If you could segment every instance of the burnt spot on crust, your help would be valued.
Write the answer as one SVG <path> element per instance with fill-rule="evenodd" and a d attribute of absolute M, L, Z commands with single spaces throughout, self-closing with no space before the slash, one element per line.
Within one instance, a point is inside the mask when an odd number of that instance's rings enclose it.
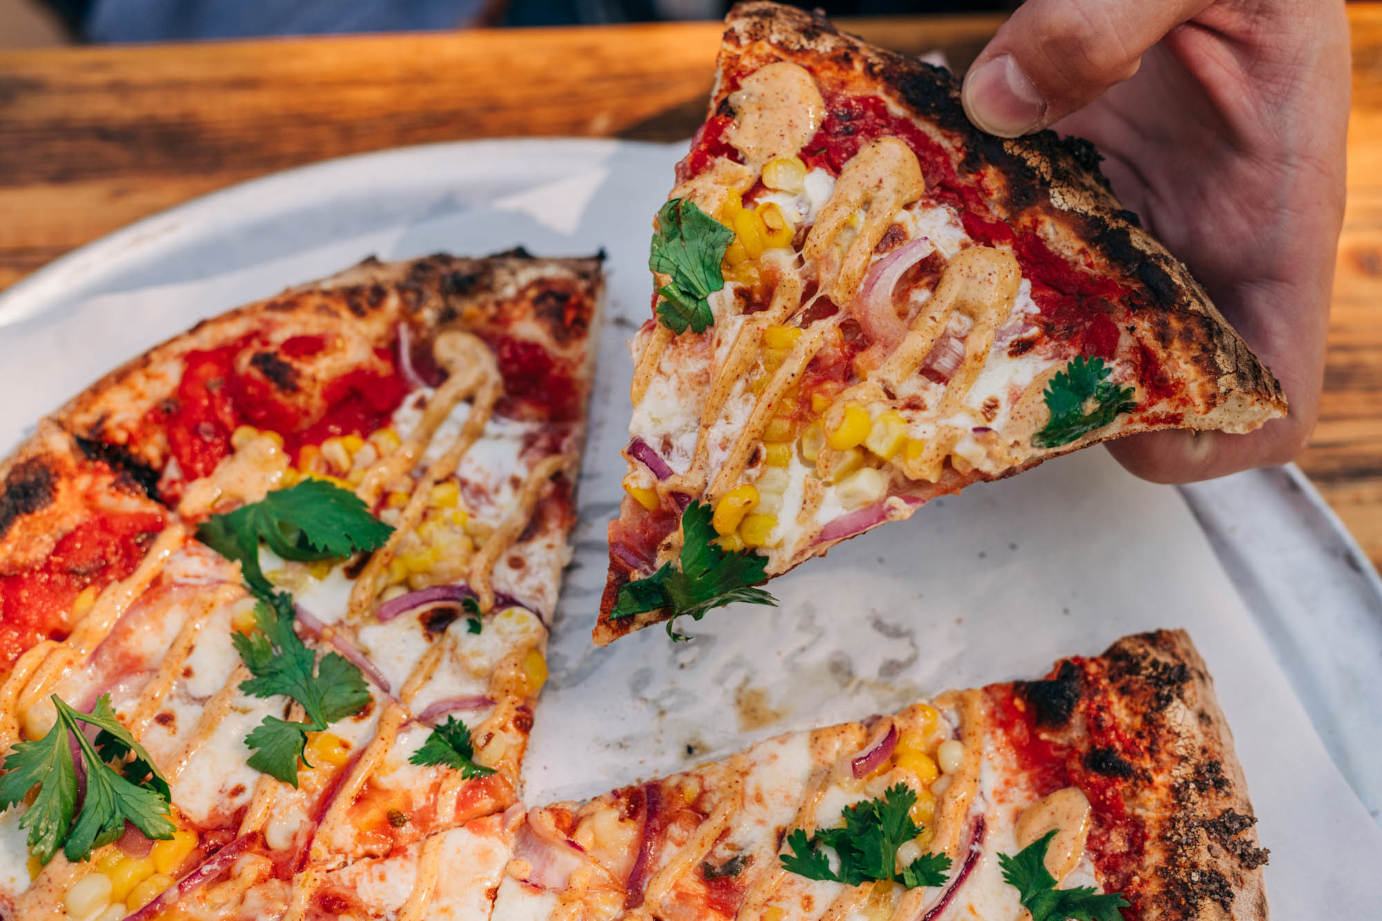
<path fill-rule="evenodd" d="M 1231 809 L 1225 809 L 1220 815 L 1204 824 L 1205 829 L 1210 838 L 1230 852 L 1246 870 L 1252 870 L 1267 863 L 1269 855 L 1269 850 L 1257 846 L 1246 838 L 1242 837 L 1242 833 L 1255 825 L 1257 820 L 1254 816 L 1244 814 Z"/>
<path fill-rule="evenodd" d="M 157 488 L 161 473 L 135 455 L 125 446 L 76 435 L 75 440 L 80 450 L 88 459 L 103 463 L 112 469 L 122 481 L 139 490 L 150 499 L 160 502 Z"/>
<path fill-rule="evenodd" d="M 1183 662 L 1163 659 L 1151 652 L 1144 644 L 1120 645 L 1108 652 L 1109 678 L 1119 686 L 1122 692 L 1131 696 L 1140 691 L 1150 695 L 1152 712 L 1162 712 L 1178 697 L 1191 677 L 1190 668 Z M 1155 642 L 1160 638 L 1156 633 L 1141 638 Z"/>
<path fill-rule="evenodd" d="M 483 280 L 483 272 L 477 271 L 458 270 L 441 276 L 440 285 L 441 293 L 445 296 L 467 296 L 480 288 Z"/>
<path fill-rule="evenodd" d="M 1082 678 L 1079 670 L 1069 659 L 1060 663 L 1055 676 L 1045 680 L 1018 682 L 1017 691 L 1033 709 L 1036 725 L 1042 727 L 1059 727 L 1067 724 L 1080 697 L 1082 688 Z"/>
<path fill-rule="evenodd" d="M 1226 912 L 1231 911 L 1234 891 L 1229 881 L 1221 872 L 1195 864 L 1187 867 L 1174 863 L 1157 867 L 1156 872 L 1166 883 L 1162 898 L 1168 911 L 1166 918 L 1187 919 L 1200 917 L 1200 907 L 1203 902 L 1210 901 L 1218 905 Z"/>
<path fill-rule="evenodd" d="M 1117 753 L 1114 749 L 1105 747 L 1095 747 L 1088 752 L 1084 759 L 1085 766 L 1090 770 L 1100 775 L 1127 779 L 1134 775 L 1133 765 Z"/>
<path fill-rule="evenodd" d="M 459 618 L 461 611 L 460 607 L 455 605 L 445 605 L 430 609 L 422 614 L 420 618 L 425 633 L 429 638 L 433 638 L 445 632 L 449 625 Z"/>
<path fill-rule="evenodd" d="M 280 391 L 288 393 L 296 393 L 299 389 L 299 377 L 297 369 L 291 364 L 272 352 L 264 351 L 255 353 L 250 360 L 250 365 L 256 369 Z"/>
<path fill-rule="evenodd" d="M 44 508 L 52 502 L 56 493 L 57 476 L 50 463 L 44 457 L 32 457 L 15 465 L 6 477 L 3 490 L 0 494 L 0 538 L 4 537 L 17 519 Z"/>
<path fill-rule="evenodd" d="M 591 301 L 578 292 L 549 281 L 532 298 L 535 319 L 544 324 L 556 342 L 564 344 L 574 337 L 584 337 L 588 331 L 592 306 Z"/>

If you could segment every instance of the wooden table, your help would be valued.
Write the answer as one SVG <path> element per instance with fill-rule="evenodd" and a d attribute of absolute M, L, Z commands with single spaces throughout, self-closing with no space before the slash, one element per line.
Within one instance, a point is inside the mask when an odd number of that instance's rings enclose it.
<path fill-rule="evenodd" d="M 71 249 L 156 211 L 235 182 L 291 166 L 350 153 L 426 142 L 480 137 L 588 135 L 669 141 L 690 135 L 702 115 L 720 29 L 718 24 L 665 25 L 264 41 L 127 48 L 58 49 L 0 53 L 0 289 Z M 1382 4 L 1350 4 L 1355 68 L 1353 117 L 1349 146 L 1349 202 L 1338 260 L 1326 388 L 1319 428 L 1301 464 L 1377 564 L 1382 566 Z M 999 20 L 968 16 L 846 23 L 846 28 L 903 51 L 945 48 L 955 65 L 967 65 Z"/>

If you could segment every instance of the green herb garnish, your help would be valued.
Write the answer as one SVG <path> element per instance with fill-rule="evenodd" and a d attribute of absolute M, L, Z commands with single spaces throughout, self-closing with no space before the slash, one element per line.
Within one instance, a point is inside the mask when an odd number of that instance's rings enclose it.
<path fill-rule="evenodd" d="M 1108 380 L 1111 371 L 1100 358 L 1078 356 L 1069 363 L 1064 371 L 1058 372 L 1051 378 L 1043 395 L 1050 414 L 1047 425 L 1033 436 L 1033 444 L 1038 447 L 1052 448 L 1067 444 L 1109 424 L 1120 414 L 1136 408 L 1134 388 L 1119 386 Z"/>
<path fill-rule="evenodd" d="M 408 759 L 411 764 L 425 766 L 447 766 L 461 771 L 464 778 L 469 779 L 482 777 L 494 773 L 493 769 L 474 762 L 474 750 L 469 730 L 463 722 L 449 716 L 446 721 L 436 726 L 420 748 Z"/>
<path fill-rule="evenodd" d="M 663 299 L 656 308 L 661 323 L 679 335 L 689 327 L 699 334 L 714 323 L 707 297 L 724 286 L 721 264 L 726 249 L 734 237 L 734 232 L 709 216 L 692 202 L 682 199 L 672 199 L 662 206 L 657 217 L 658 226 L 651 240 L 649 266 L 652 271 L 671 275 L 671 281 L 657 292 Z"/>
<path fill-rule="evenodd" d="M 671 609 L 673 617 L 687 615 L 698 621 L 709 609 L 735 602 L 776 605 L 776 599 L 768 592 L 751 586 L 765 580 L 766 558 L 748 551 L 727 552 L 715 543 L 717 536 L 711 525 L 712 512 L 709 504 L 693 503 L 684 511 L 681 522 L 683 539 L 679 569 L 667 562 L 650 577 L 630 582 L 621 587 L 610 615 L 610 619 L 619 619 L 654 610 Z M 673 631 L 669 620 L 668 632 L 675 639 L 684 638 Z"/>
<path fill-rule="evenodd" d="M 908 888 L 943 885 L 952 862 L 945 854 L 923 854 L 897 872 L 897 852 L 904 843 L 916 837 L 922 830 L 910 817 L 910 810 L 916 801 L 916 793 L 900 782 L 887 790 L 882 798 L 857 803 L 843 810 L 843 827 L 819 830 L 809 838 L 803 829 L 795 829 L 786 840 L 791 852 L 780 855 L 782 866 L 788 871 L 811 879 L 836 881 L 851 885 L 880 880 L 896 881 Z M 840 869 L 834 870 L 826 848 L 833 851 Z"/>
<path fill-rule="evenodd" d="M 176 828 L 170 817 L 169 785 L 146 751 L 117 719 L 107 694 L 100 697 L 90 714 L 74 710 L 55 694 L 50 697 L 56 712 L 56 723 L 42 739 L 16 743 L 4 762 L 4 774 L 0 778 L 0 809 L 21 803 L 36 786 L 38 790 L 18 825 L 28 829 L 28 848 L 45 866 L 61 847 L 68 861 L 87 861 L 93 850 L 116 840 L 123 834 L 128 821 L 150 839 L 171 839 Z M 81 761 L 85 778 L 80 814 L 76 810 L 78 794 L 76 759 Z M 81 723 L 98 729 L 93 741 L 83 733 Z"/>
<path fill-rule="evenodd" d="M 1049 845 L 1057 831 L 1053 830 L 1014 855 L 999 854 L 999 860 L 1005 881 L 1019 890 L 1020 904 L 1029 911 L 1034 921 L 1122 921 L 1121 909 L 1130 904 L 1119 893 L 1101 894 L 1088 887 L 1057 889 L 1055 878 L 1047 871 L 1044 862 Z"/>
<path fill-rule="evenodd" d="M 306 722 L 288 721 L 267 715 L 244 740 L 253 753 L 247 762 L 251 767 L 296 787 L 298 760 L 310 767 L 305 754 L 308 732 L 323 731 L 333 722 L 361 711 L 371 698 L 359 668 L 335 652 L 319 657 L 294 632 L 290 597 L 280 592 L 277 598 L 286 600 L 288 613 L 280 606 L 257 601 L 254 612 L 258 628 L 247 635 L 236 633 L 231 637 L 236 649 L 254 677 L 241 683 L 240 690 L 257 697 L 287 696 L 303 707 Z"/>
<path fill-rule="evenodd" d="M 224 556 L 241 564 L 242 576 L 253 592 L 267 601 L 274 589 L 262 572 L 258 558 L 260 540 L 284 560 L 308 562 L 344 557 L 353 553 L 377 549 L 387 541 L 393 529 L 373 516 L 364 502 L 353 493 L 322 480 L 308 478 L 291 487 L 270 492 L 262 501 L 251 503 L 224 514 L 213 515 L 198 526 L 197 537 Z"/>

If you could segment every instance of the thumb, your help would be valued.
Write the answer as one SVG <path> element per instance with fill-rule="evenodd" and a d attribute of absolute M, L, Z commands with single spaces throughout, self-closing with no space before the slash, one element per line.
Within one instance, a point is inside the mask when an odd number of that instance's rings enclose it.
<path fill-rule="evenodd" d="M 1039 130 L 1089 103 L 1110 86 L 1134 76 L 1144 52 L 1161 40 L 1170 30 L 1206 9 L 1214 0 L 1026 0 L 1003 25 L 965 75 L 962 97 L 969 119 L 981 130 L 1007 138 Z"/>

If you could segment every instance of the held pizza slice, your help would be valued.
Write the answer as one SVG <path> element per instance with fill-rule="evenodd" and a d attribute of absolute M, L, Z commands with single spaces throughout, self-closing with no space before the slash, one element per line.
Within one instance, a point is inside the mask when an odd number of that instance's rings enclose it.
<path fill-rule="evenodd" d="M 92 643 L 51 642 L 76 668 L 18 676 L 3 714 L 13 728 L 4 742 L 30 744 L 54 723 L 50 692 L 79 712 L 107 712 L 160 774 L 172 837 L 152 842 L 138 831 L 46 862 L 28 856 L 22 805 L 0 814 L 4 875 L 0 904 L 23 915 L 155 917 L 173 910 L 195 918 L 306 917 L 342 868 L 412 850 L 427 854 L 449 831 L 513 805 L 535 701 L 546 676 L 545 647 L 575 515 L 573 490 L 592 370 L 589 331 L 597 320 L 602 286 L 599 259 L 542 260 L 520 252 L 473 260 L 439 256 L 396 265 L 373 262 L 205 322 L 99 382 L 56 415 L 108 479 L 137 480 L 172 509 L 149 504 L 172 523 L 138 564 L 150 573 L 95 630 L 72 629 Z M 56 425 L 51 437 L 72 442 Z"/>
<path fill-rule="evenodd" d="M 578 802 L 532 809 L 514 837 L 514 854 L 494 907 L 494 921 L 543 918 L 773 919 L 779 921 L 853 918 L 938 921 L 1096 918 L 1100 921 L 1198 921 L 1267 918 L 1261 867 L 1268 853 L 1257 845 L 1245 784 L 1204 664 L 1183 631 L 1163 631 L 1123 638 L 1098 657 L 1063 659 L 1044 679 L 948 693 L 895 714 L 771 739 L 724 760 Z"/>
<path fill-rule="evenodd" d="M 871 47 L 796 9 L 760 2 L 738 5 L 729 16 L 707 119 L 677 169 L 677 185 L 655 220 L 650 265 L 656 275 L 655 316 L 636 333 L 626 497 L 609 533 L 612 560 L 595 641 L 602 644 L 646 624 L 736 600 L 766 600 L 752 586 L 875 526 L 907 517 L 930 498 L 1024 470 L 1045 459 L 1120 435 L 1169 427 L 1247 432 L 1286 411 L 1279 385 L 1224 320 L 1183 265 L 1138 226 L 1112 195 L 1089 144 L 1048 134 L 1003 141 L 974 130 L 962 113 L 956 80 L 946 71 Z"/>

